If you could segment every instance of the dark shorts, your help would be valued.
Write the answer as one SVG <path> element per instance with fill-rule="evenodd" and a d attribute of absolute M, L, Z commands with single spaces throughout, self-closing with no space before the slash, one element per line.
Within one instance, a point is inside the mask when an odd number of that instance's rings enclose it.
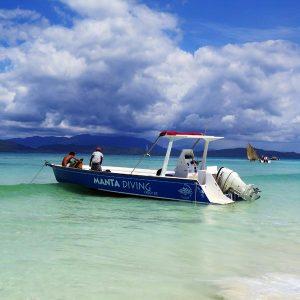
<path fill-rule="evenodd" d="M 102 167 L 101 167 L 100 163 L 92 163 L 91 168 L 91 170 L 100 171 L 102 171 Z"/>

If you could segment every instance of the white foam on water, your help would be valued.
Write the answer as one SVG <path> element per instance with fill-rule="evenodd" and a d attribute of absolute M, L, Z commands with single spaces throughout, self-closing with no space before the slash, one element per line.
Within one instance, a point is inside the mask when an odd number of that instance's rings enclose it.
<path fill-rule="evenodd" d="M 290 274 L 276 273 L 268 273 L 257 278 L 245 277 L 235 277 L 228 279 L 222 280 L 222 283 L 217 284 L 219 291 L 218 296 L 227 299 L 237 300 L 244 299 L 257 299 L 261 300 L 272 299 L 300 299 L 300 276 Z"/>

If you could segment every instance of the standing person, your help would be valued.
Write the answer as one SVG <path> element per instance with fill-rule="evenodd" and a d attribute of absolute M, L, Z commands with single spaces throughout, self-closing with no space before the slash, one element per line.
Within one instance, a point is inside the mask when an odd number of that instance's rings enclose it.
<path fill-rule="evenodd" d="M 72 151 L 70 152 L 69 153 L 69 154 L 64 157 L 62 161 L 62 166 L 65 167 L 69 167 L 74 165 L 75 163 L 79 161 L 77 158 L 75 158 L 76 153 Z"/>
<path fill-rule="evenodd" d="M 103 159 L 102 149 L 99 147 L 98 146 L 92 154 L 90 160 L 90 164 L 91 170 L 100 171 L 102 171 L 102 167 L 101 166 Z"/>

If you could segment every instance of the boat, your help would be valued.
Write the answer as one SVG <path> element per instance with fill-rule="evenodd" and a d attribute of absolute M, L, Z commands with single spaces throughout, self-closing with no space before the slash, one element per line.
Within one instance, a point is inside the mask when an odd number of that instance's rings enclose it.
<path fill-rule="evenodd" d="M 248 144 L 247 147 L 246 152 L 247 150 L 247 156 L 248 160 L 253 161 L 260 161 L 260 158 L 257 153 L 253 146 L 250 144 Z"/>
<path fill-rule="evenodd" d="M 149 157 L 151 156 L 149 152 L 149 147 L 147 144 L 145 150 L 146 150 L 146 154 L 145 155 Z"/>
<path fill-rule="evenodd" d="M 237 173 L 232 170 L 225 167 L 210 166 L 206 166 L 209 143 L 221 139 L 222 137 L 211 136 L 197 132 L 161 131 L 149 151 L 150 152 L 160 139 L 167 139 L 168 143 L 163 163 L 161 168 L 157 170 L 153 169 L 144 169 L 138 168 L 139 164 L 147 157 L 146 153 L 133 168 L 114 166 L 102 166 L 102 172 L 90 170 L 89 166 L 83 165 L 82 169 L 66 167 L 48 162 L 45 164 L 52 168 L 57 181 L 60 183 L 69 183 L 82 186 L 104 192 L 149 198 L 179 201 L 212 204 L 227 204 L 242 200 L 257 200 L 260 196 L 260 192 L 258 188 L 251 184 L 246 184 Z M 193 140 L 193 146 L 189 149 L 182 149 L 175 168 L 172 171 L 169 167 L 170 156 L 174 141 L 185 139 Z M 194 150 L 196 146 L 200 141 L 204 141 L 204 146 L 201 162 L 195 160 Z"/>
<path fill-rule="evenodd" d="M 273 156 L 269 159 L 275 161 L 279 161 L 281 159 L 277 158 L 279 157 Z"/>
<path fill-rule="evenodd" d="M 271 163 L 270 158 L 269 160 L 268 156 L 262 156 L 260 159 L 260 157 L 257 153 L 253 146 L 250 144 L 248 144 L 246 149 L 247 155 L 248 160 L 251 161 L 259 161 L 261 163 Z"/>
<path fill-rule="evenodd" d="M 267 164 L 271 163 L 271 161 L 268 156 L 262 156 L 262 158 L 260 160 L 261 163 L 269 163 Z"/>

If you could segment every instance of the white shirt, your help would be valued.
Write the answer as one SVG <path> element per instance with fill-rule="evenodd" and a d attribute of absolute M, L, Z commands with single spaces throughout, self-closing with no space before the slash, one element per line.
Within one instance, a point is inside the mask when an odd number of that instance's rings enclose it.
<path fill-rule="evenodd" d="M 94 153 L 93 151 L 92 158 L 92 163 L 100 163 L 102 158 L 103 158 L 103 154 L 99 151 L 95 151 Z"/>

